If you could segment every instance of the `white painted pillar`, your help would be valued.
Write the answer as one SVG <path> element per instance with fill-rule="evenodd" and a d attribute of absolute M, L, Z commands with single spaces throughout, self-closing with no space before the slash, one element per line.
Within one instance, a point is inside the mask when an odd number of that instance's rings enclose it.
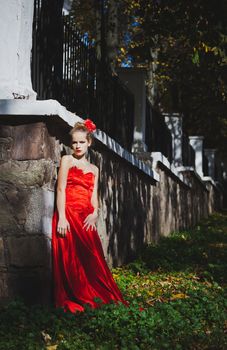
<path fill-rule="evenodd" d="M 132 152 L 146 152 L 147 148 L 145 141 L 146 116 L 146 88 L 145 84 L 146 74 L 146 70 L 138 68 L 121 68 L 117 71 L 120 78 L 132 93 L 133 93 L 135 101 L 134 118 L 134 132 L 133 141 Z"/>
<path fill-rule="evenodd" d="M 31 60 L 32 36 L 33 12 L 34 0 L 0 0 L 0 99 L 10 99 L 17 98 L 36 99 L 36 93 L 32 90 L 31 78 L 31 69 L 30 64 Z"/>
<path fill-rule="evenodd" d="M 182 145 L 183 141 L 182 120 L 182 115 L 178 113 L 164 113 L 163 116 L 164 114 L 165 121 L 171 133 L 172 139 L 172 162 L 174 166 L 178 167 L 183 165 L 182 158 Z"/>
<path fill-rule="evenodd" d="M 202 136 L 189 136 L 189 142 L 195 152 L 195 169 L 198 174 L 202 177 L 204 176 L 203 171 L 203 143 L 204 137 Z"/>
<path fill-rule="evenodd" d="M 215 149 L 205 149 L 204 151 L 206 158 L 207 156 L 208 164 L 208 176 L 210 176 L 214 181 L 215 179 L 215 163 L 216 157 L 215 155 L 217 150 Z"/>

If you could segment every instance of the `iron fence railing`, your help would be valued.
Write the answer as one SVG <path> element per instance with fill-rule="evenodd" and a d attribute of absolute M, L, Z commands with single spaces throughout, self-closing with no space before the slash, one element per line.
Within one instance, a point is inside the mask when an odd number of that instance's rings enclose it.
<path fill-rule="evenodd" d="M 62 77 L 62 85 L 63 87 L 60 102 L 79 115 L 89 115 L 91 112 L 91 106 L 94 96 L 94 92 L 96 81 L 96 60 L 94 48 L 90 44 L 86 36 L 82 36 L 78 30 L 76 29 L 72 19 L 70 16 L 63 16 L 63 40 L 62 44 L 63 48 Z"/>
<path fill-rule="evenodd" d="M 35 0 L 34 5 L 33 32 L 33 37 L 32 58 L 31 67 L 33 88 L 37 93 L 37 99 L 44 99 L 53 98 L 57 99 L 61 96 L 62 86 L 62 68 L 63 64 L 62 47 L 62 39 L 63 35 L 62 30 L 62 6 L 63 0 Z"/>
<path fill-rule="evenodd" d="M 65 16 L 62 13 L 62 6 L 63 0 L 35 0 L 34 11 L 33 31 L 32 68 L 32 76 L 33 88 L 37 93 L 37 99 L 56 99 L 68 109 L 73 112 L 82 117 L 88 117 L 92 118 L 99 128 L 106 132 L 128 150 L 131 150 L 133 135 L 134 111 L 134 97 L 117 76 L 113 76 L 109 69 L 97 59 L 95 50 L 86 37 L 79 32 L 69 15 Z"/>

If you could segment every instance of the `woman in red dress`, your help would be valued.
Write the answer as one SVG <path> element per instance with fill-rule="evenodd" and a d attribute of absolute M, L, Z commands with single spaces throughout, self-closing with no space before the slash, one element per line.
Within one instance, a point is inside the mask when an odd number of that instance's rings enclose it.
<path fill-rule="evenodd" d="M 98 297 L 103 303 L 120 302 L 127 304 L 118 288 L 106 263 L 100 239 L 96 227 L 96 223 L 98 216 L 98 199 L 97 195 L 98 181 L 98 168 L 86 159 L 86 153 L 92 142 L 92 133 L 96 128 L 95 124 L 87 118 L 84 123 L 78 122 L 70 132 L 72 144 L 73 154 L 62 157 L 58 175 L 57 190 L 57 208 L 54 213 L 52 224 L 52 248 L 53 256 L 54 288 L 55 306 L 63 308 L 72 312 L 80 311 L 84 311 L 84 304 L 88 304 L 95 309 L 101 304 L 93 300 Z"/>

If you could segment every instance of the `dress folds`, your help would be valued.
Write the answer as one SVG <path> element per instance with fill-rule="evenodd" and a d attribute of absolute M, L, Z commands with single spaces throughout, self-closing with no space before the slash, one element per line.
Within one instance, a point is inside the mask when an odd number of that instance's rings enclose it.
<path fill-rule="evenodd" d="M 55 307 L 63 307 L 65 311 L 75 312 L 84 310 L 84 304 L 89 304 L 93 309 L 101 305 L 93 299 L 98 298 L 104 303 L 121 302 L 127 304 L 113 278 L 105 259 L 100 239 L 97 230 L 89 228 L 87 231 L 83 226 L 85 219 L 94 209 L 91 203 L 91 198 L 93 190 L 95 176 L 93 172 L 85 172 L 74 165 L 68 172 L 66 191 L 66 201 L 65 206 L 66 218 L 70 225 L 70 232 L 67 232 L 66 237 L 60 237 L 57 231 L 58 215 L 57 209 L 55 210 L 52 221 L 52 246 L 53 268 L 54 289 Z"/>

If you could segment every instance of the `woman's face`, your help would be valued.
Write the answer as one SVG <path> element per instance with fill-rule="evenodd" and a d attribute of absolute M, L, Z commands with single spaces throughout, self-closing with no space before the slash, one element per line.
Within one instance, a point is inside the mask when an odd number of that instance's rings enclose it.
<path fill-rule="evenodd" d="M 76 131 L 72 134 L 72 147 L 73 151 L 76 156 L 83 156 L 87 151 L 87 150 L 91 143 L 88 141 L 87 137 L 87 133 L 84 131 L 78 131 L 80 130 Z"/>

